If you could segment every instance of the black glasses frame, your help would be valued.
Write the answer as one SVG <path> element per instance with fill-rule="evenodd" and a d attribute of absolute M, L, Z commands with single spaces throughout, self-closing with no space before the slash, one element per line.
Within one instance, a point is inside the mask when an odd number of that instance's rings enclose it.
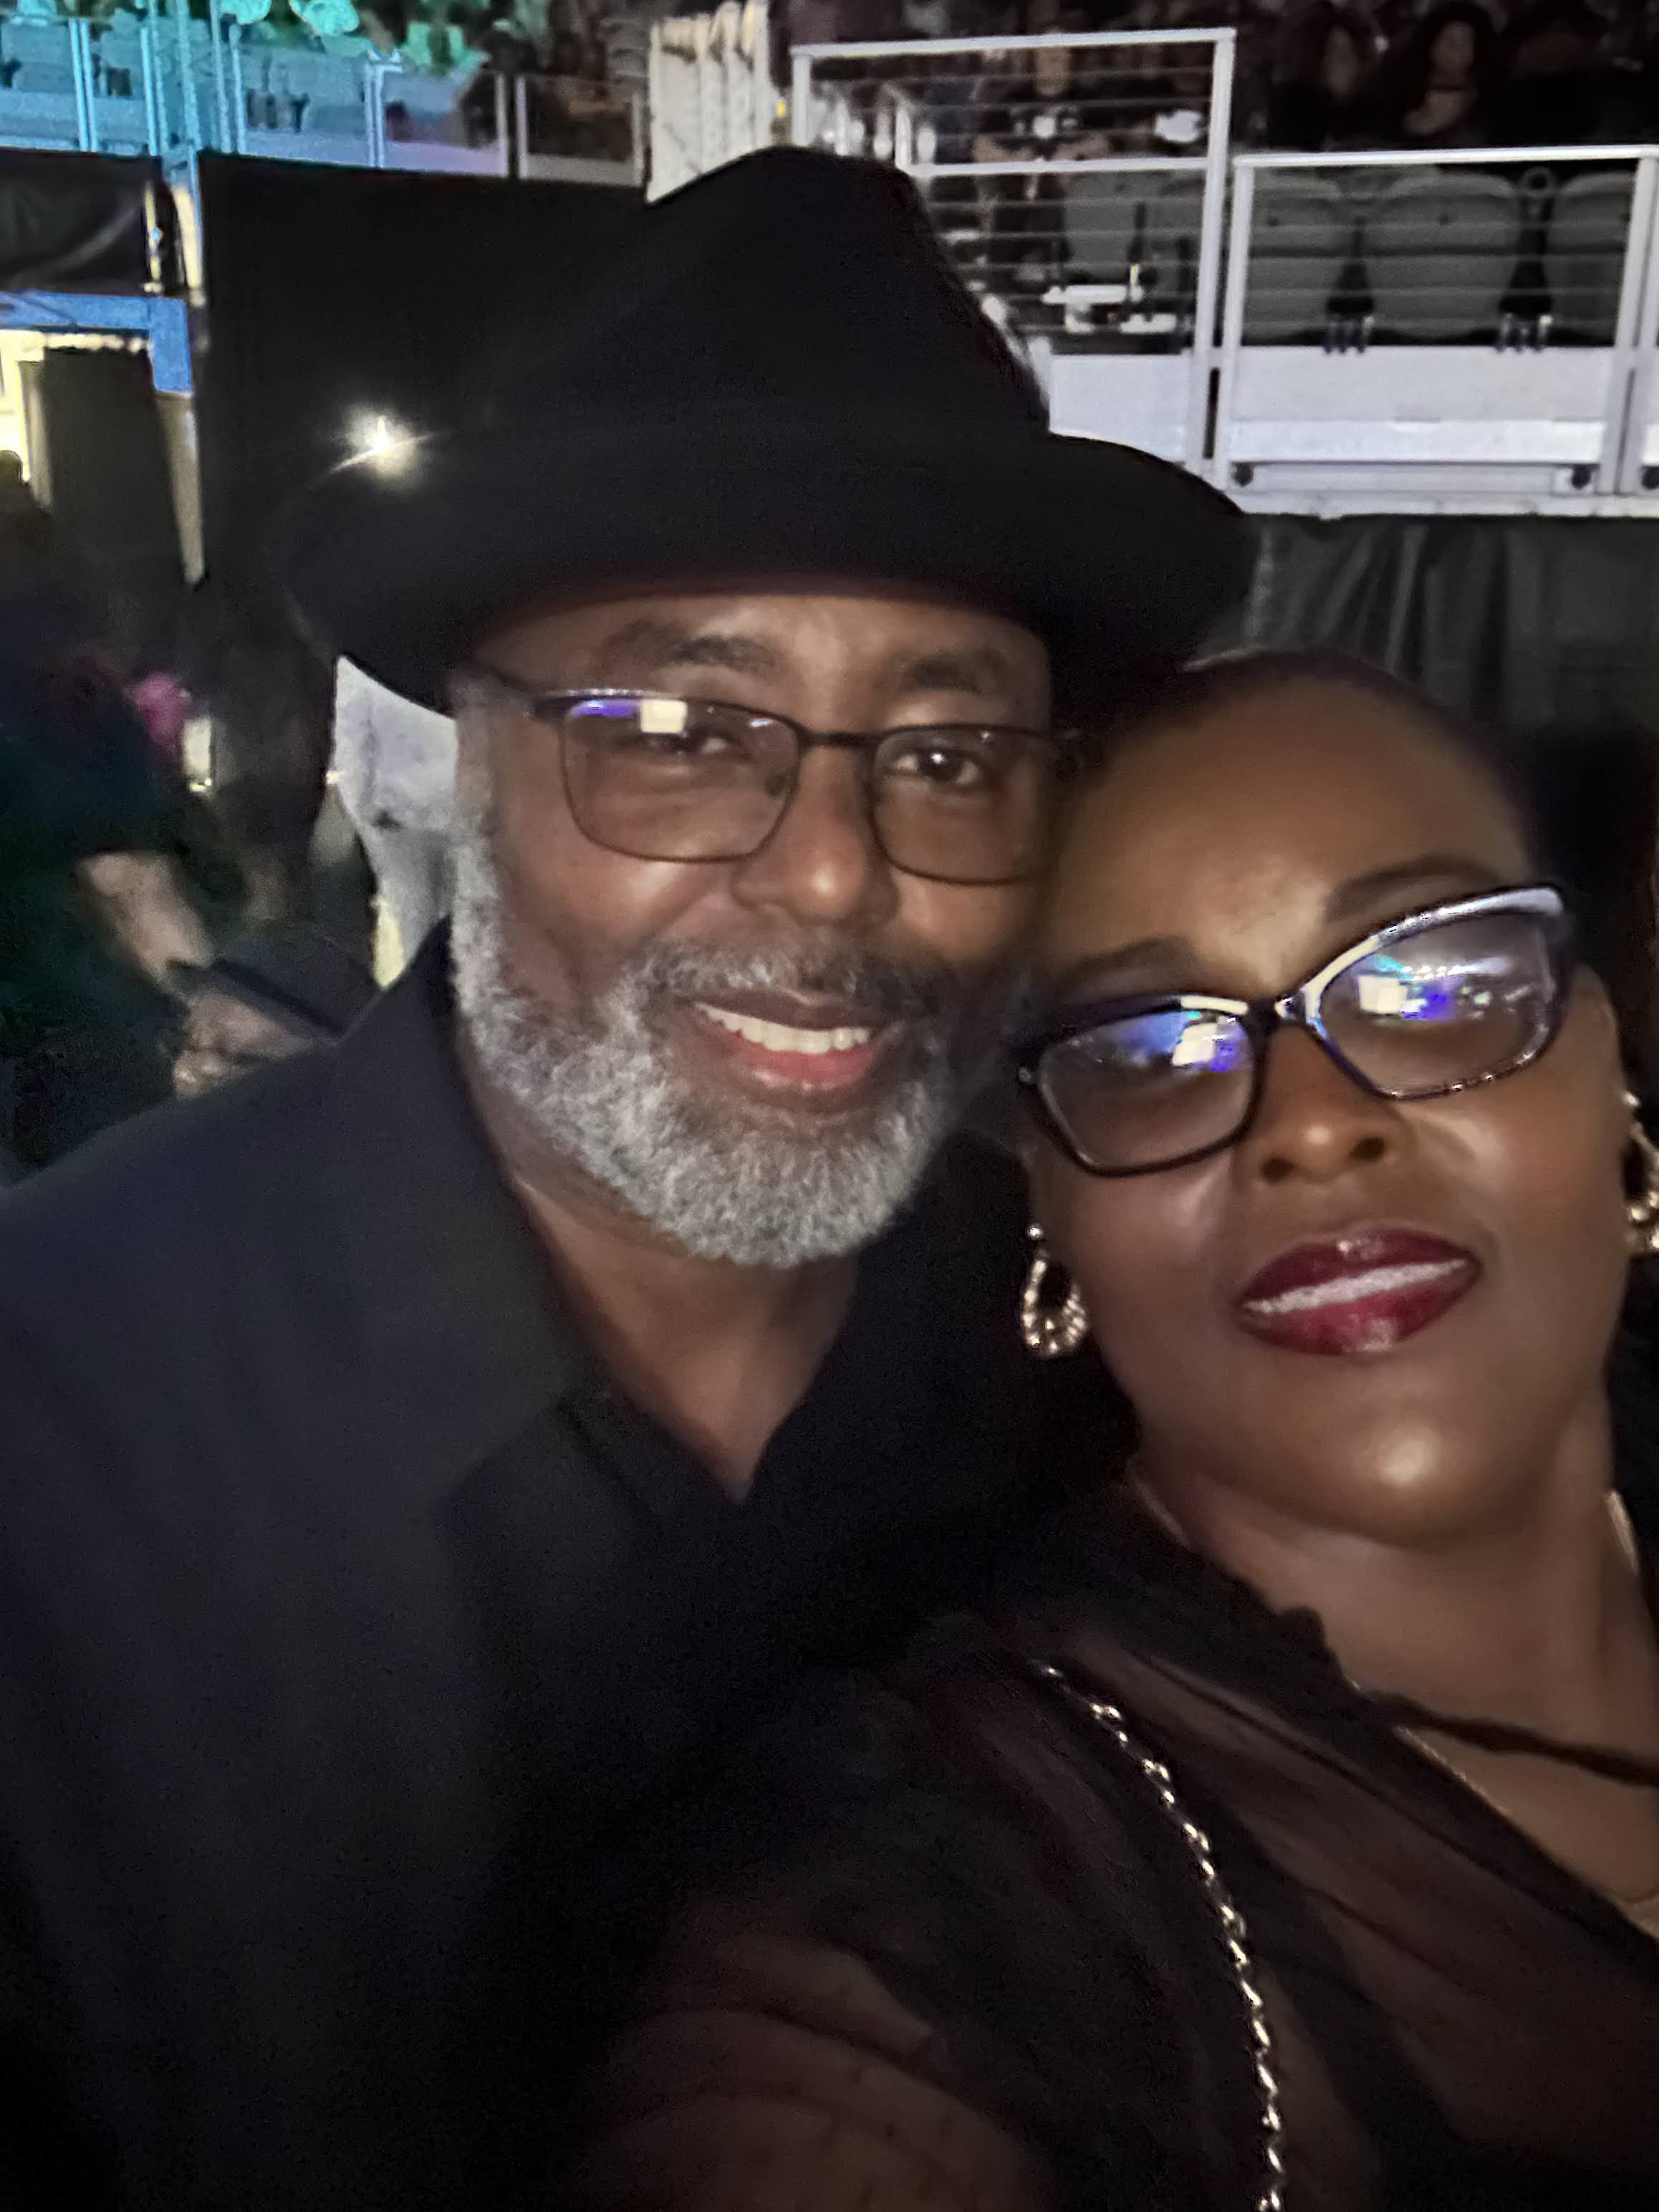
<path fill-rule="evenodd" d="M 1382 927 L 1322 964 L 1305 981 L 1279 998 L 1243 1001 L 1202 994 L 1161 993 L 1091 1001 L 1059 1014 L 1020 1040 L 1014 1054 L 1016 1080 L 1045 1133 L 1075 1165 L 1094 1176 L 1117 1179 L 1165 1171 L 1206 1159 L 1241 1142 L 1255 1122 L 1265 1090 L 1268 1048 L 1278 1029 L 1294 1026 L 1310 1036 L 1349 1079 L 1372 1097 L 1398 1102 L 1452 1096 L 1504 1079 L 1537 1061 L 1559 1035 L 1575 963 L 1573 931 L 1563 895 L 1554 885 L 1533 883 L 1425 908 Z M 1491 1070 L 1459 1082 L 1399 1089 L 1377 1083 L 1358 1068 L 1334 1040 L 1322 1020 L 1322 1003 L 1328 990 L 1352 969 L 1395 942 L 1437 927 L 1495 913 L 1522 915 L 1541 926 L 1548 949 L 1554 991 L 1547 1026 L 1524 1053 Z M 1128 1167 L 1103 1165 L 1091 1158 L 1073 1138 L 1048 1088 L 1044 1061 L 1056 1048 L 1110 1021 L 1172 1011 L 1212 1014 L 1236 1021 L 1251 1050 L 1250 1085 L 1238 1121 L 1228 1135 L 1170 1158 Z"/>
<path fill-rule="evenodd" d="M 817 732 L 780 713 L 702 696 L 684 698 L 686 706 L 705 706 L 775 725 L 791 735 L 796 749 L 775 818 L 761 839 L 740 850 L 685 858 L 616 845 L 594 835 L 584 822 L 572 790 L 562 714 L 579 702 L 593 700 L 641 701 L 679 697 L 676 694 L 606 686 L 542 691 L 481 662 L 464 671 L 461 682 L 479 681 L 506 694 L 522 711 L 547 725 L 559 738 L 562 776 L 572 817 L 590 842 L 624 857 L 683 865 L 731 865 L 756 857 L 779 830 L 797 793 L 802 760 L 813 749 L 854 752 L 861 757 L 864 813 L 872 841 L 888 866 L 922 880 L 990 889 L 1036 879 L 1043 872 L 1047 853 L 1018 872 L 994 877 L 959 877 L 916 868 L 899 860 L 890 851 L 879 819 L 877 786 L 884 758 L 927 737 L 971 734 L 1024 739 L 1050 752 L 1056 771 L 1056 800 L 1076 772 L 1083 757 L 1077 732 L 1052 732 L 988 723 L 917 724 L 876 732 Z"/>

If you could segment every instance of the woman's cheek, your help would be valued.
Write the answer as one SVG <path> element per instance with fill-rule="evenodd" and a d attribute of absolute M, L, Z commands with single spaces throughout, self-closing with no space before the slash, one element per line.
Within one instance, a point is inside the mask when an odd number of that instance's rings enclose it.
<path fill-rule="evenodd" d="M 1121 1347 L 1126 1359 L 1143 1343 L 1152 1346 L 1164 1360 L 1200 1320 L 1224 1243 L 1220 1215 L 1224 1201 L 1225 1167 L 1210 1161 L 1163 1175 L 1111 1182 L 1067 1170 L 1036 1185 L 1038 1210 L 1056 1259 L 1069 1268 L 1102 1340 Z"/>

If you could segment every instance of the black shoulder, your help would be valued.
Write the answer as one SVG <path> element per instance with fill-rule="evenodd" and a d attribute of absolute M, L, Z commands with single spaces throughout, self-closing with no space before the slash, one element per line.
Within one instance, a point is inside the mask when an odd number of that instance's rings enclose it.
<path fill-rule="evenodd" d="M 276 1255 L 313 1202 L 330 1126 L 331 1052 L 325 1048 L 239 1079 L 204 1098 L 160 1107 L 106 1133 L 0 1198 L 0 1304 L 38 1329 L 82 1327 L 92 1314 L 125 1293 L 139 1301 L 170 1295 L 189 1307 L 228 1269 L 245 1275 Z"/>

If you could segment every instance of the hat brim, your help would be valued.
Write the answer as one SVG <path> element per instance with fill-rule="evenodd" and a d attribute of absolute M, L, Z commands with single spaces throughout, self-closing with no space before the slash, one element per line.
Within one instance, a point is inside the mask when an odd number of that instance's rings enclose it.
<path fill-rule="evenodd" d="M 1187 472 L 1128 447 L 1030 430 L 952 424 L 938 434 L 739 420 L 643 425 L 564 416 L 544 429 L 424 441 L 391 467 L 360 463 L 339 471 L 306 501 L 289 536 L 287 573 L 301 611 L 327 643 L 394 691 L 442 711 L 449 678 L 494 619 L 546 599 L 624 587 L 793 576 L 919 584 L 1019 620 L 1048 642 L 1066 712 L 1081 715 L 1109 708 L 1133 684 L 1182 661 L 1243 590 L 1249 562 L 1244 520 L 1230 501 Z"/>

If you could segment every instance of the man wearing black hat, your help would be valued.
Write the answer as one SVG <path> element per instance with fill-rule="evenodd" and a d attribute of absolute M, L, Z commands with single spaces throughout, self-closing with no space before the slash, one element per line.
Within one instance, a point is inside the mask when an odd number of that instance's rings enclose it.
<path fill-rule="evenodd" d="M 359 666 L 461 721 L 455 924 L 345 1038 L 142 1126 L 0 1210 L 0 1373 L 9 1445 L 0 1516 L 0 1975 L 18 2141 L 46 2161 L 77 2145 L 76 2203 L 194 2209 L 506 2207 L 538 2173 L 593 1961 L 573 1964 L 614 1840 L 697 1746 L 809 1664 L 844 1662 L 969 1586 L 999 1535 L 1089 1443 L 1104 1383 L 1036 1368 L 1016 1334 L 1023 1222 L 1012 1174 L 941 1145 L 986 1064 L 1066 771 L 1064 726 L 1179 659 L 1237 586 L 1242 548 L 1225 502 L 1145 456 L 1051 438 L 1024 381 L 943 266 L 903 180 L 866 166 L 784 152 L 737 163 L 653 210 L 615 280 L 489 435 L 419 447 L 337 476 L 303 517 L 293 568 L 301 605 Z"/>

